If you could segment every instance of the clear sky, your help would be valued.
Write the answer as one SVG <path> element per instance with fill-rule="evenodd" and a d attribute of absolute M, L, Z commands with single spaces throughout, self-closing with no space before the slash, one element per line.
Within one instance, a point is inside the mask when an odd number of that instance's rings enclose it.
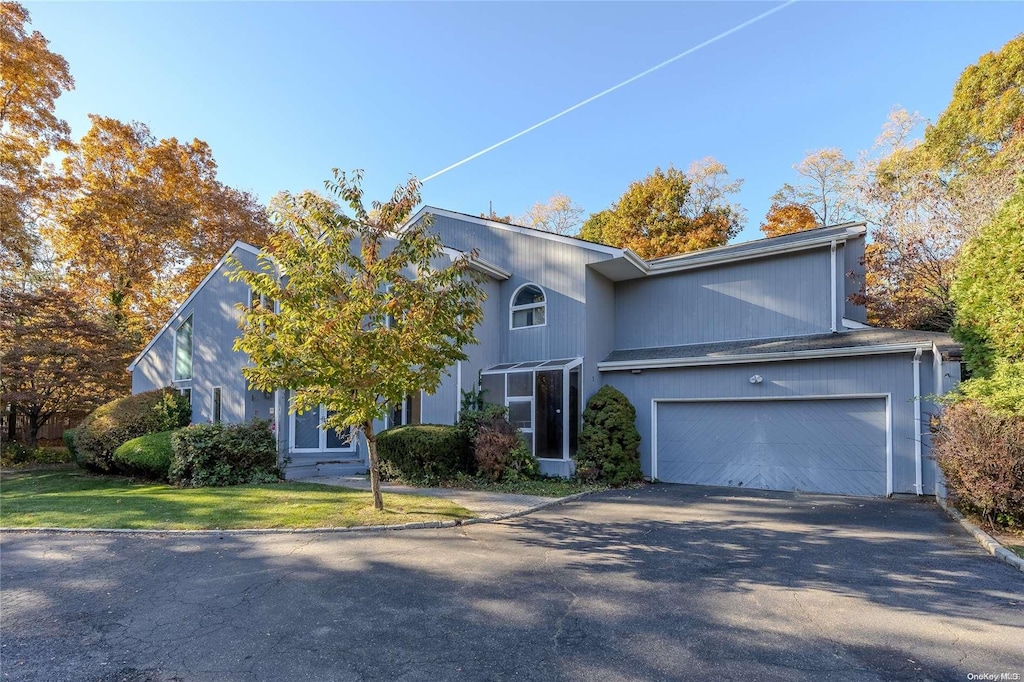
<path fill-rule="evenodd" d="M 426 176 L 773 7 L 775 3 L 628 2 L 286 3 L 28 3 L 34 25 L 69 62 L 78 87 L 58 100 L 58 113 L 70 122 L 76 138 L 87 132 L 89 112 L 145 122 L 158 137 L 201 138 L 211 144 L 223 181 L 268 199 L 279 190 L 321 189 L 332 167 L 365 169 L 368 196 L 383 199 L 410 174 Z M 684 167 L 710 154 L 745 182 L 739 201 L 749 212 L 741 241 L 760 237 L 758 226 L 780 184 L 796 179 L 792 167 L 807 150 L 838 145 L 851 157 L 871 145 L 892 106 L 899 104 L 933 119 L 945 108 L 959 72 L 1024 29 L 1024 3 L 806 2 L 794 5 L 424 185 L 424 202 L 470 214 L 486 211 L 491 200 L 497 213 L 517 215 L 559 190 L 591 212 L 605 208 L 632 182 L 659 165 Z"/>

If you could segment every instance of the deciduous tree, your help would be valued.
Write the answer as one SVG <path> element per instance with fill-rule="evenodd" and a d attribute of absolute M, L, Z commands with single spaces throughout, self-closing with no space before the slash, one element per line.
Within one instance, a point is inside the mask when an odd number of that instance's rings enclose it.
<path fill-rule="evenodd" d="M 535 203 L 519 220 L 520 224 L 531 227 L 562 235 L 575 235 L 579 230 L 585 211 L 582 207 L 575 203 L 567 196 L 561 193 L 556 193 L 545 202 Z"/>
<path fill-rule="evenodd" d="M 39 242 L 35 227 L 38 203 L 50 190 L 50 180 L 45 160 L 53 150 L 66 151 L 70 141 L 68 124 L 55 115 L 55 102 L 62 92 L 74 88 L 74 82 L 65 59 L 50 50 L 46 38 L 38 31 L 29 32 L 30 13 L 19 3 L 3 1 L 0 5 L 0 226 L 0 272 L 10 272 L 32 263 Z"/>
<path fill-rule="evenodd" d="M 851 199 L 853 195 L 851 186 L 854 164 L 843 155 L 842 151 L 836 148 L 828 148 L 808 152 L 804 159 L 792 167 L 807 181 L 795 185 L 787 183 L 772 197 L 773 202 L 782 205 L 797 204 L 805 207 L 813 214 L 817 227 L 840 223 L 850 220 L 857 215 Z"/>
<path fill-rule="evenodd" d="M 253 196 L 225 186 L 217 180 L 211 148 L 201 139 L 182 144 L 175 138 L 157 140 L 143 123 L 126 123 L 100 116 L 91 116 L 92 128 L 73 151 L 64 159 L 60 193 L 54 202 L 44 233 L 50 238 L 60 265 L 75 278 L 85 298 L 117 320 L 119 325 L 138 336 L 151 332 L 188 294 L 236 239 L 259 245 L 265 243 L 271 228 L 265 211 Z"/>
<path fill-rule="evenodd" d="M 5 287 L 0 295 L 0 364 L 3 368 L 0 378 L 0 402 L 27 416 L 29 423 L 28 445 L 35 448 L 39 430 L 54 415 L 66 412 L 86 412 L 130 390 L 130 380 L 125 368 L 131 351 L 107 325 L 90 313 L 70 291 L 49 283 L 33 291 L 20 291 Z"/>
<path fill-rule="evenodd" d="M 644 179 L 634 182 L 611 208 L 592 215 L 584 225 L 580 236 L 585 239 L 631 249 L 643 258 L 657 258 L 722 245 L 739 232 L 743 219 L 743 209 L 730 201 L 730 196 L 738 191 L 742 180 L 729 181 L 726 167 L 710 157 L 691 165 L 687 173 L 670 166 L 666 171 L 658 168 Z"/>
<path fill-rule="evenodd" d="M 805 205 L 792 203 L 784 204 L 773 202 L 766 216 L 765 220 L 761 225 L 761 229 L 766 237 L 775 237 L 798 232 L 818 227 L 817 221 L 813 212 Z"/>
<path fill-rule="evenodd" d="M 462 254 L 441 269 L 435 265 L 445 257 L 442 244 L 425 220 L 399 230 L 419 202 L 419 182 L 413 179 L 398 188 L 388 202 L 374 202 L 372 212 L 365 208 L 359 170 L 351 176 L 335 171 L 335 181 L 326 183 L 331 195 L 348 205 L 352 215 L 345 214 L 337 203 L 312 193 L 280 196 L 274 221 L 280 229 L 270 237 L 261 272 L 247 271 L 235 262 L 232 278 L 246 282 L 255 292 L 278 302 L 277 311 L 259 306 L 243 313 L 243 332 L 234 347 L 248 354 L 253 365 L 242 370 L 251 385 L 260 390 L 288 389 L 291 393 L 290 410 L 301 413 L 324 405 L 328 414 L 324 428 L 361 430 L 367 441 L 374 506 L 383 509 L 374 421 L 383 419 L 389 406 L 418 391 L 435 392 L 448 368 L 467 357 L 462 347 L 476 342 L 473 330 L 482 319 L 482 294 L 476 271 L 470 269 L 473 254 Z"/>

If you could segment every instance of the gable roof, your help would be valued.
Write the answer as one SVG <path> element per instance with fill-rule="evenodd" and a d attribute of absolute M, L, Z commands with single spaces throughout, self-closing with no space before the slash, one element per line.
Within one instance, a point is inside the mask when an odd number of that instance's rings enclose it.
<path fill-rule="evenodd" d="M 886 328 L 867 328 L 835 333 L 830 332 L 804 336 L 741 340 L 633 349 L 613 350 L 598 366 L 598 370 L 605 371 L 741 363 L 887 353 L 935 349 L 946 357 L 959 357 L 960 347 L 948 334 Z"/>
<path fill-rule="evenodd" d="M 192 301 L 197 294 L 223 266 L 231 254 L 238 250 L 246 251 L 254 255 L 259 255 L 260 251 L 257 247 L 241 241 L 236 241 L 220 259 L 212 269 L 170 316 L 167 321 L 138 354 L 128 366 L 126 371 L 133 371 L 138 362 L 152 347 L 161 336 L 165 333 L 172 323 Z"/>

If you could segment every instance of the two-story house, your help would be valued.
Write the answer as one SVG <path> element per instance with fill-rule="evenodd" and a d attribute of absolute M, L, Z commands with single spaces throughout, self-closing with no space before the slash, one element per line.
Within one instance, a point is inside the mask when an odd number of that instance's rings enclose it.
<path fill-rule="evenodd" d="M 484 317 L 468 359 L 455 365 L 435 393 L 409 396 L 379 427 L 410 423 L 455 423 L 462 392 L 480 384 L 487 400 L 506 405 L 548 475 L 570 475 L 585 401 L 605 383 L 622 390 L 636 406 L 643 470 L 649 478 L 670 482 L 863 495 L 934 492 L 938 475 L 929 455 L 928 419 L 936 399 L 959 381 L 959 350 L 947 335 L 868 327 L 863 307 L 850 302 L 863 276 L 864 224 L 847 224 L 647 261 L 628 250 L 425 206 L 411 221 L 432 215 L 433 228 L 452 254 L 477 250 L 475 266 L 486 275 Z M 264 393 L 249 389 L 241 373 L 248 359 L 231 348 L 239 332 L 237 304 L 251 300 L 245 285 L 227 280 L 226 255 L 130 365 L 134 392 L 172 385 L 191 396 L 194 421 L 240 421 L 258 417 L 274 420 L 282 455 L 290 458 L 289 475 L 365 471 L 365 442 L 319 428 L 324 411 L 290 414 L 286 392 Z M 229 251 L 247 267 L 256 268 L 259 250 L 238 242 Z"/>

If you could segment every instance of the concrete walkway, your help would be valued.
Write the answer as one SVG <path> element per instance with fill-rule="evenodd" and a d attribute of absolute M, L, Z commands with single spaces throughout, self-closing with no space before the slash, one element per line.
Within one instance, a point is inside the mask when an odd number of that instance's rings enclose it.
<path fill-rule="evenodd" d="M 448 499 L 454 503 L 467 509 L 482 518 L 488 518 L 520 513 L 543 504 L 557 503 L 561 498 L 449 488 L 422 488 L 382 482 L 382 491 L 388 493 L 421 495 Z M 370 481 L 365 476 L 317 476 L 300 479 L 305 482 L 339 486 L 362 490 L 370 490 Z"/>

